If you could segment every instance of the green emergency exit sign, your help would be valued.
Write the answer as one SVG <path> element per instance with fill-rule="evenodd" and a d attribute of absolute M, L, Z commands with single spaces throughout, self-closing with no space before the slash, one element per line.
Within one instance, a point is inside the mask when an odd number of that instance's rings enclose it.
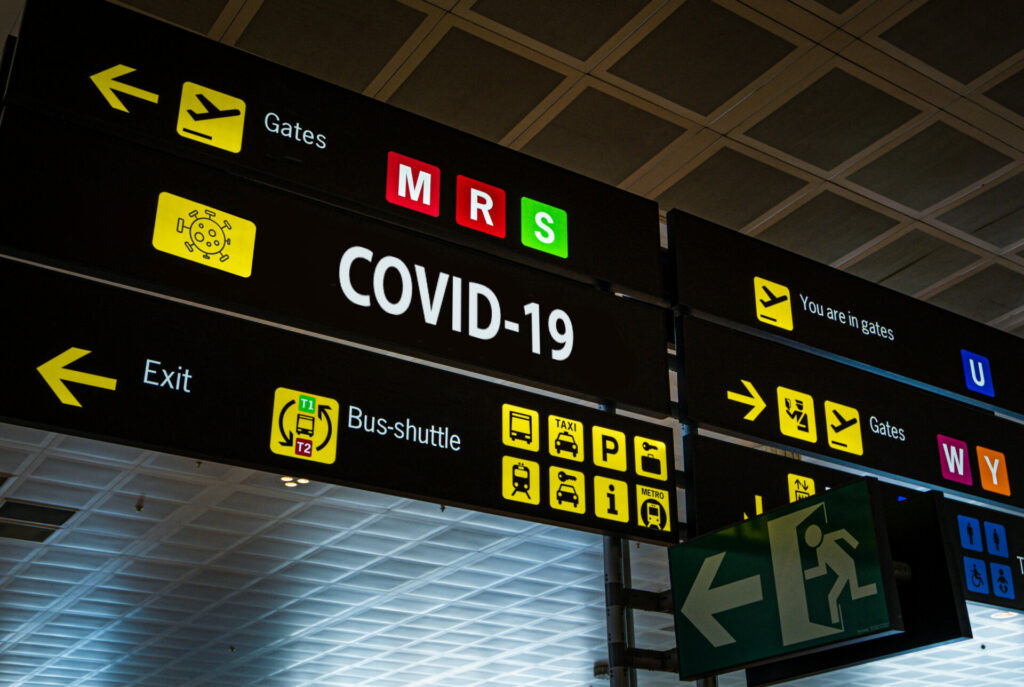
<path fill-rule="evenodd" d="M 779 656 L 796 654 L 902 630 L 902 620 L 895 591 L 885 529 L 870 480 L 864 480 L 796 503 L 671 548 L 669 554 L 681 679 L 691 679 L 756 664 Z"/>

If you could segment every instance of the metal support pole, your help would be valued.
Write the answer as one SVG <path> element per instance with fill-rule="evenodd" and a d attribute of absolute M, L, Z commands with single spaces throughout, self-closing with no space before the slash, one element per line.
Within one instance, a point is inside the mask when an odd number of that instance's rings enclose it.
<path fill-rule="evenodd" d="M 608 673 L 611 687 L 631 687 L 629 678 L 630 674 L 627 659 L 626 613 L 624 584 L 622 575 L 623 567 L 622 538 L 606 535 L 603 539 L 606 603 L 606 623 L 608 643 Z"/>
<path fill-rule="evenodd" d="M 636 664 L 629 657 L 631 652 L 636 645 L 633 608 L 628 601 L 628 593 L 632 587 L 631 562 L 629 540 L 624 540 L 622 544 L 622 562 L 624 595 L 626 642 L 629 685 L 634 687 L 638 684 Z"/>

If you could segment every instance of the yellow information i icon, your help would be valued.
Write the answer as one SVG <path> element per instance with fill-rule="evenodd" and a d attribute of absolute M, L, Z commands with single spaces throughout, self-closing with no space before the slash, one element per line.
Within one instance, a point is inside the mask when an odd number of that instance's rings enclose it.
<path fill-rule="evenodd" d="M 630 504 L 629 485 L 624 481 L 612 479 L 595 475 L 593 496 L 595 505 L 595 514 L 600 518 L 620 522 L 628 522 L 630 518 Z"/>
<path fill-rule="evenodd" d="M 246 105 L 244 101 L 233 96 L 190 82 L 185 82 L 183 86 L 176 128 L 178 134 L 186 138 L 234 153 L 241 152 Z"/>

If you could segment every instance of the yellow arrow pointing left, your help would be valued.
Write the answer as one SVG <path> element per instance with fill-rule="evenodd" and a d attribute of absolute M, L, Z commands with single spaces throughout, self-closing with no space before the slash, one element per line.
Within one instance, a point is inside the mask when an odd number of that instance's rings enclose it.
<path fill-rule="evenodd" d="M 159 95 L 116 80 L 121 77 L 136 71 L 134 68 L 123 65 L 117 65 L 93 75 L 90 78 L 111 107 L 124 112 L 130 112 L 114 92 L 119 92 L 125 95 L 132 96 L 153 103 L 157 103 Z"/>
<path fill-rule="evenodd" d="M 116 379 L 78 371 L 66 369 L 66 366 L 89 354 L 89 350 L 72 347 L 36 368 L 44 380 L 62 403 L 81 408 L 81 404 L 69 390 L 64 382 L 71 382 L 83 384 L 109 390 L 116 390 Z"/>

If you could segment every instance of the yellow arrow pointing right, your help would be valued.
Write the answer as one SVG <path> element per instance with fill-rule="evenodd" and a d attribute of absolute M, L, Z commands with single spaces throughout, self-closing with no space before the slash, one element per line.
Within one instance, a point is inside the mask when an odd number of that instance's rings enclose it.
<path fill-rule="evenodd" d="M 126 95 L 135 97 L 153 103 L 157 103 L 159 95 L 118 81 L 117 79 L 137 70 L 125 65 L 117 65 L 93 75 L 90 78 L 111 107 L 124 112 L 130 112 L 114 92 L 120 92 Z"/>
<path fill-rule="evenodd" d="M 731 391 L 727 391 L 727 396 L 728 400 L 735 401 L 751 407 L 744 417 L 745 420 L 754 421 L 765 408 L 766 404 L 751 382 L 742 379 L 740 380 L 747 390 L 749 395 L 744 395 L 738 392 Z"/>
<path fill-rule="evenodd" d="M 78 371 L 66 369 L 66 366 L 89 354 L 90 351 L 74 347 L 73 346 L 45 363 L 37 367 L 37 371 L 63 404 L 81 407 L 81 404 L 66 386 L 65 382 L 71 382 L 83 384 L 109 390 L 116 390 L 116 379 Z"/>

